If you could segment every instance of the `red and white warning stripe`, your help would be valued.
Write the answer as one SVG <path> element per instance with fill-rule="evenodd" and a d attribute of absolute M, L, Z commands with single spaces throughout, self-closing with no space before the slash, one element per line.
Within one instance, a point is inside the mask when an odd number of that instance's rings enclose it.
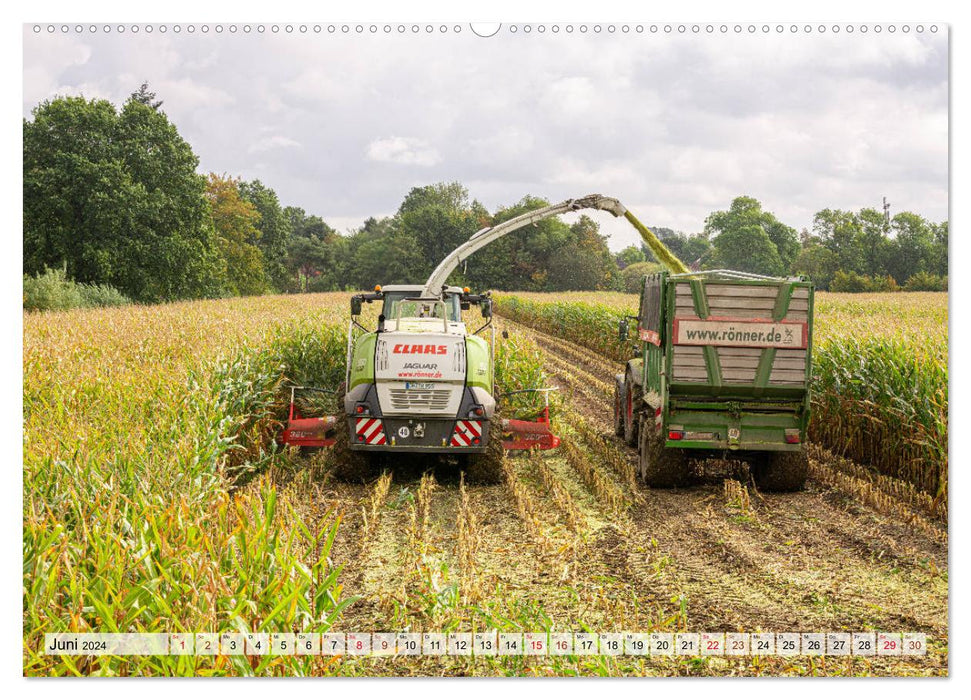
<path fill-rule="evenodd" d="M 662 408 L 658 407 L 655 412 L 655 423 L 657 428 L 660 429 L 662 422 Z"/>
<path fill-rule="evenodd" d="M 363 442 L 370 445 L 382 445 L 386 443 L 386 438 L 381 420 L 376 418 L 358 418 L 356 421 L 356 434 L 358 438 L 358 442 Z"/>
<path fill-rule="evenodd" d="M 456 422 L 451 441 L 451 446 L 460 447 L 464 447 L 473 444 L 473 441 L 481 439 L 482 431 L 481 421 L 472 421 L 460 420 Z"/>

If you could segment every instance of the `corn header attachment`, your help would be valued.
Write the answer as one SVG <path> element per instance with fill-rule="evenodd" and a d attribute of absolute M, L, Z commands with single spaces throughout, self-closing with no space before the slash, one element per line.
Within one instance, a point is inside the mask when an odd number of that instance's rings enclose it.
<path fill-rule="evenodd" d="M 287 423 L 279 441 L 283 445 L 314 448 L 331 447 L 336 443 L 336 437 L 335 432 L 339 423 L 338 416 L 312 417 L 304 417 L 296 401 L 296 395 L 298 391 L 326 391 L 315 387 L 291 386 Z"/>
<path fill-rule="evenodd" d="M 542 393 L 544 397 L 544 407 L 535 420 L 503 419 L 502 424 L 502 447 L 507 450 L 528 450 L 533 449 L 546 450 L 558 447 L 561 439 L 552 432 L 549 413 L 549 392 L 558 390 L 556 387 L 539 389 L 528 389 L 511 392 L 507 392 L 505 396 L 524 393 Z"/>

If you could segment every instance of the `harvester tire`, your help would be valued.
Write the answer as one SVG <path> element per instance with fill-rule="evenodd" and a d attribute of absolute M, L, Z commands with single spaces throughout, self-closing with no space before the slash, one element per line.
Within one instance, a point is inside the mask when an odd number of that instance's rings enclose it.
<path fill-rule="evenodd" d="M 687 485 L 690 481 L 688 458 L 682 450 L 664 447 L 663 436 L 656 427 L 653 420 L 642 416 L 640 421 L 638 459 L 640 477 L 647 486 L 654 488 L 670 488 Z"/>
<path fill-rule="evenodd" d="M 751 464 L 751 472 L 757 487 L 761 490 L 767 492 L 796 492 L 804 489 L 809 470 L 808 457 L 805 452 L 775 452 L 762 455 Z"/>
<path fill-rule="evenodd" d="M 624 384 L 621 375 L 617 375 L 615 379 L 614 396 L 614 427 L 615 435 L 619 437 L 624 437 Z"/>
<path fill-rule="evenodd" d="M 504 476 L 503 466 L 504 452 L 501 427 L 501 420 L 496 413 L 489 425 L 489 438 L 485 453 L 468 455 L 466 467 L 466 476 L 469 484 L 488 485 L 501 483 Z"/>
<path fill-rule="evenodd" d="M 332 474 L 339 480 L 354 483 L 363 483 L 369 480 L 371 476 L 371 455 L 364 452 L 350 450 L 350 434 L 345 424 L 343 428 L 339 427 L 335 432 L 335 443 L 328 453 L 327 457 L 331 467 Z"/>
<path fill-rule="evenodd" d="M 625 380 L 624 400 L 622 405 L 623 411 L 623 435 L 625 443 L 631 447 L 638 447 L 638 440 L 639 410 L 641 402 L 641 387 L 635 383 L 632 375 L 628 373 Z"/>

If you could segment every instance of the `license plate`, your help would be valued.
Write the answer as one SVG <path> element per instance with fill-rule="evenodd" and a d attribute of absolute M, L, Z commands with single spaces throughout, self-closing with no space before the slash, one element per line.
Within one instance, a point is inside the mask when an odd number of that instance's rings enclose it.
<path fill-rule="evenodd" d="M 419 383 L 413 382 L 405 382 L 405 390 L 431 390 L 435 387 L 434 383 L 428 382 Z"/>

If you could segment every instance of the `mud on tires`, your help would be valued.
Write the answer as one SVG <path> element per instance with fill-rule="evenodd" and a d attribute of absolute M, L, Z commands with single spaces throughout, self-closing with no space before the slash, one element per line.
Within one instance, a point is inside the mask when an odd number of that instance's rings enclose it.
<path fill-rule="evenodd" d="M 665 447 L 662 434 L 657 429 L 653 420 L 641 416 L 639 428 L 638 462 L 640 477 L 645 484 L 654 488 L 670 488 L 690 484 L 689 462 L 686 455 L 681 450 Z"/>
<path fill-rule="evenodd" d="M 808 456 L 804 451 L 798 452 L 775 452 L 761 455 L 751 463 L 750 469 L 757 487 L 761 490 L 767 492 L 794 492 L 803 490 L 808 474 Z"/>
<path fill-rule="evenodd" d="M 466 478 L 470 484 L 489 485 L 501 483 L 504 477 L 503 465 L 504 451 L 502 444 L 501 420 L 497 412 L 490 423 L 487 447 L 485 453 L 468 455 L 465 467 Z"/>

